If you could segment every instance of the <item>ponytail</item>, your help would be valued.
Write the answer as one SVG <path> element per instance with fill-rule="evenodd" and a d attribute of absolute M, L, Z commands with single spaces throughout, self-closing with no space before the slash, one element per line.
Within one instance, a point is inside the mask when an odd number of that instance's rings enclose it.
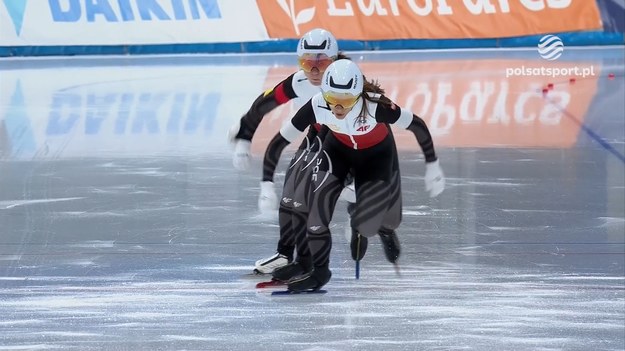
<path fill-rule="evenodd" d="M 368 115 L 374 116 L 369 113 L 367 105 L 367 101 L 376 103 L 384 105 L 389 107 L 393 105 L 392 101 L 385 96 L 385 90 L 382 88 L 377 80 L 373 81 L 369 81 L 365 76 L 363 76 L 364 80 L 363 89 L 361 96 L 365 101 L 363 103 L 361 113 L 360 111 L 359 116 L 354 123 L 365 123 Z M 368 93 L 377 94 L 381 95 L 378 97 L 373 97 Z"/>

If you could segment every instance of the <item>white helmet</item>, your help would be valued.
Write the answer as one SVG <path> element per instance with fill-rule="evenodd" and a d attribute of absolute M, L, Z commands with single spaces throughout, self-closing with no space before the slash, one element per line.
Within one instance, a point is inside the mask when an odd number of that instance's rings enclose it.
<path fill-rule="evenodd" d="M 316 28 L 303 35 L 298 44 L 297 51 L 297 55 L 300 57 L 306 54 L 324 54 L 330 58 L 338 56 L 338 46 L 335 37 L 327 30 Z"/>
<path fill-rule="evenodd" d="M 353 61 L 346 59 L 341 59 L 333 62 L 325 71 L 322 80 L 321 89 L 324 94 L 345 95 L 351 95 L 357 98 L 363 92 L 364 80 L 363 74 L 357 65 Z"/>

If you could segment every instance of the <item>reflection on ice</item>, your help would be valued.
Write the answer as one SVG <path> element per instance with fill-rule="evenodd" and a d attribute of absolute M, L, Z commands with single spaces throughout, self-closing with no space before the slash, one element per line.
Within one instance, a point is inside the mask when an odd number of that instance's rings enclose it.
<path fill-rule="evenodd" d="M 423 188 L 423 162 L 413 136 L 397 130 L 405 216 L 398 232 L 402 247 L 400 277 L 385 259 L 379 238 L 372 238 L 357 281 L 348 245 L 351 235 L 344 203 L 339 203 L 332 222 L 333 242 L 330 266 L 333 276 L 324 295 L 273 297 L 267 291 L 254 289 L 258 281 L 270 278 L 250 275 L 255 260 L 274 253 L 279 230 L 276 215 L 259 214 L 257 205 L 263 148 L 293 110 L 289 107 L 278 109 L 262 123 L 251 149 L 255 155 L 250 172 L 235 173 L 225 132 L 255 97 L 295 68 L 291 59 L 264 58 L 246 67 L 227 57 L 163 59 L 164 65 L 130 65 L 122 59 L 99 68 L 82 59 L 80 67 L 51 68 L 31 67 L 2 71 L 0 110 L 0 350 L 30 349 L 119 350 L 305 350 L 309 351 L 518 350 L 623 350 L 625 317 L 625 192 L 622 160 L 612 152 L 624 144 L 623 79 L 606 80 L 600 76 L 574 85 L 559 84 L 551 99 L 543 99 L 535 87 L 545 84 L 538 77 L 506 79 L 502 67 L 531 62 L 521 51 L 513 55 L 400 53 L 373 55 L 362 60 L 362 68 L 380 82 L 400 105 L 411 108 L 431 125 L 449 186 L 440 197 L 430 200 Z M 608 66 L 624 62 L 622 50 L 613 53 Z M 278 166 L 276 190 L 284 177 L 285 164 Z M 587 61 L 572 54 L 564 65 Z M 602 57 L 608 50 L 583 57 Z M 612 151 L 596 140 L 609 142 Z"/>

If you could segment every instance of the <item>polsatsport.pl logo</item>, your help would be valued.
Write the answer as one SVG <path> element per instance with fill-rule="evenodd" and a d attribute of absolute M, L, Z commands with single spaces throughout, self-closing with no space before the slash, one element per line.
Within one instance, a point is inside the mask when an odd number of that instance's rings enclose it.
<path fill-rule="evenodd" d="M 583 78 L 595 76 L 594 66 L 582 67 L 577 66 L 571 67 L 546 67 L 542 66 L 536 67 L 528 67 L 523 66 L 514 68 L 506 68 L 506 78 L 515 76 L 540 77 L 566 77 L 570 78 L 577 77 Z M 538 52 L 543 59 L 550 61 L 554 61 L 561 57 L 564 51 L 564 43 L 558 36 L 552 35 L 544 35 L 539 41 L 538 46 Z"/>
<path fill-rule="evenodd" d="M 564 50 L 564 45 L 562 41 L 558 36 L 552 35 L 544 35 L 539 41 L 538 47 L 538 51 L 540 55 L 543 59 L 551 61 L 556 60 L 561 56 Z"/>
<path fill-rule="evenodd" d="M 515 68 L 506 67 L 506 79 L 514 76 L 541 77 L 569 77 L 567 78 L 576 77 L 585 78 L 595 76 L 594 66 L 584 67 L 528 67 L 523 66 Z"/>

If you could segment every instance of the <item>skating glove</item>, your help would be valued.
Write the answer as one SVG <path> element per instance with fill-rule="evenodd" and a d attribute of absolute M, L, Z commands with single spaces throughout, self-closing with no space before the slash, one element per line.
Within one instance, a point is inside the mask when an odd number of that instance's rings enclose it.
<path fill-rule="evenodd" d="M 230 145 L 234 147 L 235 144 L 237 140 L 236 137 L 240 130 L 240 120 L 230 127 L 227 133 L 227 138 Z"/>
<path fill-rule="evenodd" d="M 261 213 L 267 213 L 272 211 L 276 211 L 278 208 L 278 199 L 276 193 L 274 189 L 274 183 L 269 181 L 262 181 L 260 184 L 260 188 L 261 192 L 258 201 L 258 206 Z"/>
<path fill-rule="evenodd" d="M 351 203 L 355 203 L 356 202 L 356 198 L 355 187 L 353 183 L 350 184 L 344 187 L 340 195 L 340 198 L 346 201 Z"/>
<path fill-rule="evenodd" d="M 235 168 L 240 171 L 246 170 L 249 168 L 251 161 L 250 148 L 251 150 L 251 142 L 247 140 L 241 139 L 237 139 L 235 142 L 235 148 L 233 156 L 233 164 Z"/>
<path fill-rule="evenodd" d="M 430 197 L 435 197 L 442 193 L 445 188 L 445 180 L 444 175 L 440 166 L 438 160 L 434 161 L 435 162 L 426 163 L 425 184 L 426 191 L 430 192 L 429 193 Z"/>

